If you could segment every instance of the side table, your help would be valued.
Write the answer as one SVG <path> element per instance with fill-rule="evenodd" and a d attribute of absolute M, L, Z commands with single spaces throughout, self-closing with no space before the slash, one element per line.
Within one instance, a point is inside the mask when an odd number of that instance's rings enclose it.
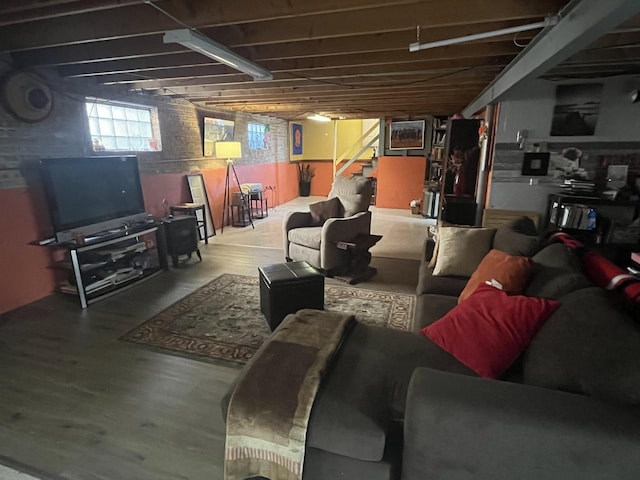
<path fill-rule="evenodd" d="M 372 257 L 369 249 L 375 245 L 382 237 L 381 235 L 365 234 L 359 234 L 351 241 L 340 241 L 335 244 L 340 249 L 346 250 L 349 255 L 349 261 L 347 269 L 344 275 L 339 275 L 335 278 L 350 284 L 355 284 L 369 279 L 377 273 L 377 269 L 369 266 Z"/>
<path fill-rule="evenodd" d="M 258 219 L 262 219 L 268 217 L 268 207 L 267 198 L 262 196 L 262 192 L 257 192 L 250 195 L 249 198 L 250 205 L 252 218 Z"/>
<path fill-rule="evenodd" d="M 204 240 L 205 244 L 208 244 L 208 234 L 206 221 L 204 204 L 192 203 L 187 203 L 170 207 L 170 214 L 173 215 L 177 213 L 194 216 L 196 218 L 198 234 L 199 234 L 200 240 Z M 212 234 L 215 235 L 215 227 L 214 225 Z M 196 212 L 201 211 L 201 218 Z"/>

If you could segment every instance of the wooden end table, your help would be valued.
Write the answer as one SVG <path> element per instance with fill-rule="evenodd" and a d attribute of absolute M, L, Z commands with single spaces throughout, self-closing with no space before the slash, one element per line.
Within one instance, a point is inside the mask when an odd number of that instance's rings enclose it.
<path fill-rule="evenodd" d="M 369 249 L 375 245 L 382 237 L 381 235 L 365 234 L 360 234 L 350 241 L 340 241 L 335 244 L 339 248 L 345 250 L 349 253 L 349 263 L 346 271 L 344 275 L 336 276 L 337 279 L 350 284 L 355 284 L 369 279 L 377 273 L 377 269 L 370 266 L 372 256 Z"/>

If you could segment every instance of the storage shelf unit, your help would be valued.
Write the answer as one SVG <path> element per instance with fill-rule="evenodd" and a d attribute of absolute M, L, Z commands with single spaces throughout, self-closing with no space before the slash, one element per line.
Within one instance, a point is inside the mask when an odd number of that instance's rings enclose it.
<path fill-rule="evenodd" d="M 622 228 L 638 218 L 640 211 L 640 202 L 614 201 L 596 197 L 556 194 L 550 194 L 548 199 L 547 214 L 547 226 L 565 231 L 583 242 L 592 244 L 601 243 L 621 243 L 616 241 L 614 233 L 616 228 Z M 563 216 L 565 211 L 572 206 L 594 208 L 597 214 L 596 225 L 594 229 L 574 228 L 563 226 Z"/>
<path fill-rule="evenodd" d="M 66 250 L 66 258 L 53 266 L 57 268 L 63 268 L 69 272 L 69 278 L 60 285 L 60 290 L 64 293 L 77 295 L 83 309 L 94 302 L 120 292 L 159 273 L 166 267 L 166 252 L 161 251 L 162 239 L 158 238 L 158 226 L 145 225 L 128 229 L 118 234 L 110 234 L 81 245 L 71 242 L 48 245 L 52 248 L 62 248 Z"/>

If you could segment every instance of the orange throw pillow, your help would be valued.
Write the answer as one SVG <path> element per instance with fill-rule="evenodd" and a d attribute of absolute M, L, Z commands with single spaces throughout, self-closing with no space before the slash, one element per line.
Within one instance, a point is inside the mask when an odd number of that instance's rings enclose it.
<path fill-rule="evenodd" d="M 495 280 L 502 285 L 502 290 L 510 295 L 519 294 L 526 288 L 534 264 L 530 258 L 521 256 L 513 256 L 499 250 L 493 249 L 484 257 L 471 277 L 459 297 L 458 303 L 460 303 L 472 294 L 478 286 L 483 284 L 488 281 Z"/>

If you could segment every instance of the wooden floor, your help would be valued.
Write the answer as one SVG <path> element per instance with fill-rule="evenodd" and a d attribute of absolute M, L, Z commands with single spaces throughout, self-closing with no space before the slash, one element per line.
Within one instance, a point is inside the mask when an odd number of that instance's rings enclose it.
<path fill-rule="evenodd" d="M 152 351 L 142 346 L 117 340 L 120 336 L 223 272 L 257 276 L 257 265 L 284 261 L 281 249 L 236 246 L 212 243 L 202 246 L 203 261 L 192 260 L 131 289 L 81 310 L 75 297 L 56 294 L 6 314 L 0 328 L 0 463 L 25 468 L 27 472 L 44 479 L 175 480 L 216 480 L 222 478 L 224 437 L 225 430 L 219 402 L 237 373 L 237 369 Z M 379 275 L 357 287 L 414 294 L 418 269 L 418 261 L 374 257 L 372 265 L 378 268 Z"/>

